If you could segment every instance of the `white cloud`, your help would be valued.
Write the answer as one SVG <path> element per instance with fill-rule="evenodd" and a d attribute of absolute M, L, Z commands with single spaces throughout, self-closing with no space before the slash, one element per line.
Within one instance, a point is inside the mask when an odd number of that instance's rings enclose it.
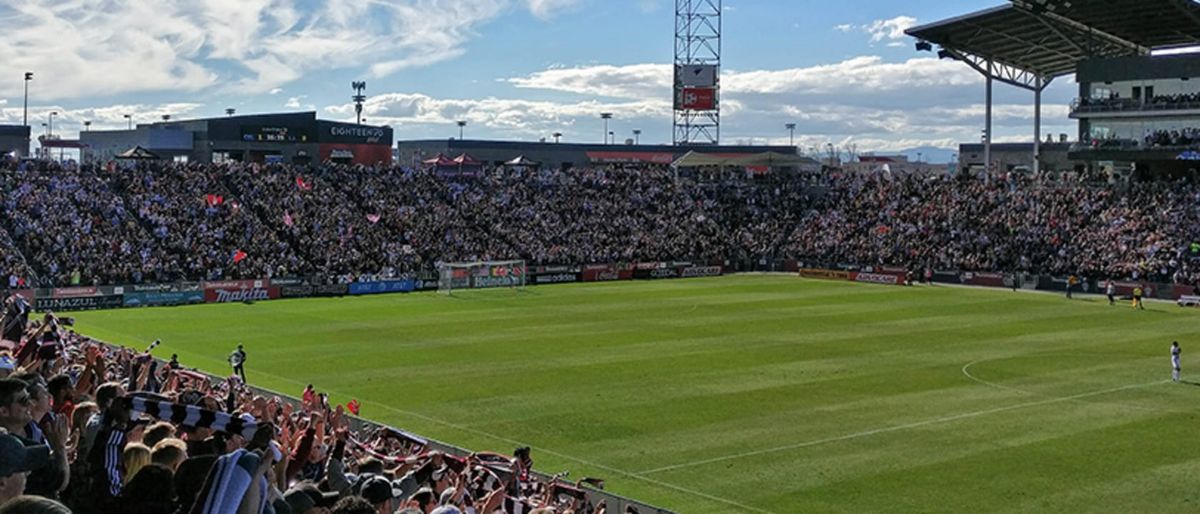
<path fill-rule="evenodd" d="M 600 112 L 621 112 L 614 124 L 635 120 L 668 119 L 672 113 L 670 102 L 661 100 L 637 100 L 607 103 L 594 101 L 557 102 L 494 98 L 470 99 L 441 99 L 418 93 L 387 93 L 370 97 L 363 107 L 364 116 L 374 124 L 385 124 L 415 130 L 453 126 L 455 120 L 467 120 L 471 126 L 492 129 L 509 137 L 522 136 L 538 137 L 557 131 L 567 132 L 569 137 L 585 137 L 577 131 L 571 135 L 570 127 L 596 118 Z M 333 116 L 348 120 L 354 118 L 354 105 L 349 103 L 324 107 L 324 111 Z"/>
<path fill-rule="evenodd" d="M 890 19 L 876 20 L 862 28 L 871 35 L 871 42 L 896 41 L 908 38 L 904 31 L 916 25 L 918 19 L 908 16 L 901 15 Z"/>
<path fill-rule="evenodd" d="M 267 93 L 271 95 L 276 95 L 282 93 L 284 89 L 280 88 L 273 88 Z"/>
<path fill-rule="evenodd" d="M 835 30 L 840 32 L 847 33 L 854 31 L 855 29 L 854 25 L 850 24 L 840 24 L 834 27 Z"/>
<path fill-rule="evenodd" d="M 124 117 L 127 113 L 133 115 L 133 124 L 160 121 L 163 115 L 170 115 L 175 119 L 198 117 L 198 111 L 205 106 L 199 103 L 183 102 L 156 104 L 115 104 L 95 107 L 67 108 L 57 105 L 31 105 L 29 111 L 29 119 L 35 136 L 39 134 L 41 123 L 45 122 L 51 112 L 57 112 L 54 122 L 56 134 L 72 135 L 83 130 L 83 121 L 92 121 L 91 130 L 126 129 L 128 122 Z M 22 123 L 23 110 L 20 106 L 6 107 L 0 101 L 0 123 Z"/>
<path fill-rule="evenodd" d="M 314 70 L 364 69 L 377 78 L 408 68 L 442 62 L 463 55 L 463 44 L 477 35 L 475 30 L 516 5 L 526 6 L 538 16 L 549 17 L 575 4 L 577 0 L 440 0 L 376 1 L 332 0 L 307 4 L 303 12 L 291 0 L 97 0 L 0 2 L 0 55 L 6 55 L 5 68 L 36 72 L 30 93 L 43 100 L 104 96 L 136 92 L 165 91 L 195 92 L 219 88 L 240 93 L 281 93 L 282 86 Z M 0 95 L 17 94 L 23 86 L 19 81 L 0 82 Z"/>
<path fill-rule="evenodd" d="M 301 107 L 301 101 L 308 96 L 305 95 L 298 96 L 289 98 L 284 105 L 285 108 L 297 109 Z"/>
<path fill-rule="evenodd" d="M 563 10 L 574 7 L 578 4 L 580 0 L 525 0 L 529 11 L 535 16 L 542 19 L 549 19 Z"/>

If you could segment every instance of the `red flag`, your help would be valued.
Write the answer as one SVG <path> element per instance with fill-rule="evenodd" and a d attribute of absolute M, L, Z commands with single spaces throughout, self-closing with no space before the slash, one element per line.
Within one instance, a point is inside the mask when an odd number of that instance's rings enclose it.
<path fill-rule="evenodd" d="M 292 216 L 287 212 L 286 211 L 283 217 L 283 221 L 286 226 L 291 227 L 295 224 L 294 223 Z"/>
<path fill-rule="evenodd" d="M 312 189 L 312 185 L 304 180 L 302 176 L 297 176 L 295 180 L 296 180 L 296 184 L 299 189 L 305 191 L 309 191 Z"/>
<path fill-rule="evenodd" d="M 234 252 L 233 258 L 233 263 L 236 264 L 245 259 L 248 255 L 242 250 L 239 249 Z"/>
<path fill-rule="evenodd" d="M 210 207 L 213 206 L 221 205 L 224 199 L 222 195 L 207 194 L 205 198 L 207 203 Z"/>
<path fill-rule="evenodd" d="M 346 404 L 346 409 L 354 415 L 359 415 L 360 409 L 360 404 L 358 400 L 353 399 Z"/>

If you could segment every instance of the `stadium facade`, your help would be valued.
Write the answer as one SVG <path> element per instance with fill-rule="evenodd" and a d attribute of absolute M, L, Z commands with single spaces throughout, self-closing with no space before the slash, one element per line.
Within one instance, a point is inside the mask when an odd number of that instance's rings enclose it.
<path fill-rule="evenodd" d="M 30 127 L 22 125 L 0 125 L 0 154 L 7 155 L 11 155 L 23 157 L 28 156 L 30 132 Z"/>
<path fill-rule="evenodd" d="M 89 161 L 108 161 L 133 148 L 140 147 L 161 158 L 207 163 L 229 161 L 302 164 L 330 161 L 351 164 L 391 164 L 393 132 L 388 126 L 360 125 L 317 119 L 315 112 L 300 112 L 236 116 L 139 124 L 131 130 L 91 131 L 80 134 L 80 141 L 86 148 L 84 158 Z"/>
<path fill-rule="evenodd" d="M 450 158 L 465 154 L 487 165 L 500 165 L 520 157 L 537 163 L 544 168 L 567 169 L 602 164 L 654 164 L 666 166 L 691 151 L 724 156 L 747 156 L 769 152 L 796 156 L 799 152 L 796 146 L 753 146 L 749 145 L 727 146 L 693 146 L 614 144 L 602 144 L 472 140 L 438 139 L 401 141 L 397 142 L 397 164 L 416 167 L 422 162 L 442 155 Z M 820 165 L 816 160 L 806 159 L 803 168 L 813 167 L 819 169 Z"/>

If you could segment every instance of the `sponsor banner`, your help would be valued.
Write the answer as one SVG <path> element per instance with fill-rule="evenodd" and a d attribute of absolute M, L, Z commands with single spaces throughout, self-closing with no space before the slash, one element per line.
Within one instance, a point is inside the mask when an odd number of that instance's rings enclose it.
<path fill-rule="evenodd" d="M 405 279 L 401 280 L 394 280 L 370 282 L 360 282 L 349 284 L 348 289 L 348 294 L 353 295 L 376 294 L 402 292 L 412 292 L 415 288 L 415 282 L 410 279 Z"/>
<path fill-rule="evenodd" d="M 960 283 L 960 273 L 948 271 L 934 271 L 932 278 L 932 282 L 956 284 Z"/>
<path fill-rule="evenodd" d="M 538 274 L 532 276 L 534 284 L 571 283 L 580 281 L 580 275 L 576 273 L 570 273 L 563 272 L 559 273 L 554 273 Z"/>
<path fill-rule="evenodd" d="M 431 279 L 427 280 L 423 279 L 419 279 L 415 281 L 415 290 L 421 291 L 436 290 L 440 287 L 439 286 L 437 279 Z"/>
<path fill-rule="evenodd" d="M 960 282 L 967 285 L 991 287 L 1011 287 L 1011 283 L 1006 283 L 1006 278 L 1003 274 L 997 273 L 973 272 L 964 272 L 960 274 Z"/>
<path fill-rule="evenodd" d="M 206 288 L 204 292 L 205 301 L 209 303 L 220 303 L 250 301 L 256 301 L 272 299 L 276 299 L 280 297 L 280 288 L 276 287 L 255 287 L 253 288 Z"/>
<path fill-rule="evenodd" d="M 908 269 L 900 267 L 886 266 L 882 266 L 877 269 L 877 272 L 884 273 L 889 273 L 893 274 L 904 275 L 908 273 Z"/>
<path fill-rule="evenodd" d="M 899 275 L 879 273 L 867 273 L 859 272 L 857 273 L 851 273 L 852 279 L 857 282 L 878 284 L 899 285 L 903 283 L 903 279 Z"/>
<path fill-rule="evenodd" d="M 236 289 L 253 289 L 264 288 L 268 286 L 268 281 L 262 280 L 231 280 L 229 281 L 212 281 L 203 283 L 203 289 L 208 290 L 223 289 L 227 290 Z"/>
<path fill-rule="evenodd" d="M 484 288 L 505 287 L 521 285 L 520 276 L 477 276 L 472 278 L 472 288 Z"/>
<path fill-rule="evenodd" d="M 35 302 L 35 310 L 42 311 L 66 311 L 115 308 L 123 306 L 123 295 L 102 295 L 100 296 L 86 296 L 53 298 L 38 298 Z"/>
<path fill-rule="evenodd" d="M 592 269 L 584 270 L 581 279 L 586 282 L 607 281 L 628 280 L 633 279 L 634 270 L 621 270 L 611 267 L 606 267 L 599 269 Z"/>
<path fill-rule="evenodd" d="M 312 287 L 314 296 L 343 296 L 349 294 L 349 288 L 347 284 L 329 284 L 325 285 L 317 285 Z"/>
<path fill-rule="evenodd" d="M 786 272 L 793 273 L 798 273 L 800 269 L 798 261 L 794 260 L 785 260 L 781 265 L 781 269 Z"/>
<path fill-rule="evenodd" d="M 197 290 L 193 291 L 160 291 L 130 292 L 124 294 L 124 306 L 128 307 L 141 306 L 175 305 L 199 303 L 203 303 L 205 300 L 203 291 Z"/>
<path fill-rule="evenodd" d="M 831 280 L 851 280 L 851 275 L 849 272 L 838 270 L 808 268 L 804 268 L 799 271 L 800 276 L 804 278 L 809 278 Z"/>
<path fill-rule="evenodd" d="M 716 107 L 716 88 L 712 87 L 683 87 L 677 90 L 676 105 L 676 109 L 681 110 L 696 110 L 701 111 L 714 110 Z"/>
<path fill-rule="evenodd" d="M 308 285 L 304 285 L 285 285 L 279 286 L 280 292 L 280 296 L 284 298 L 303 297 L 311 296 L 313 292 L 313 287 Z"/>
<path fill-rule="evenodd" d="M 66 288 L 56 288 L 52 290 L 51 296 L 55 298 L 71 298 L 101 295 L 98 287 L 68 287 Z"/>
<path fill-rule="evenodd" d="M 571 266 L 562 265 L 558 266 L 537 266 L 530 269 L 530 274 L 544 274 L 567 273 L 576 273 L 580 270 L 578 266 Z"/>
<path fill-rule="evenodd" d="M 200 282 L 185 282 L 183 283 L 142 284 L 124 285 L 124 290 L 128 293 L 155 292 L 173 292 L 198 291 L 202 290 Z"/>
<path fill-rule="evenodd" d="M 594 163 L 624 164 L 631 163 L 669 164 L 674 162 L 675 156 L 673 153 L 665 152 L 641 152 L 619 151 L 590 151 L 585 153 L 589 160 Z"/>
<path fill-rule="evenodd" d="M 718 276 L 722 275 L 722 268 L 719 266 L 705 266 L 701 267 L 691 267 L 683 268 L 681 275 L 684 278 L 705 277 Z"/>
<path fill-rule="evenodd" d="M 664 279 L 679 278 L 680 273 L 678 268 L 672 268 L 665 267 L 648 270 L 644 269 L 634 270 L 633 277 L 637 279 Z"/>
<path fill-rule="evenodd" d="M 292 286 L 301 285 L 305 282 L 303 278 L 295 277 L 289 277 L 285 278 L 274 278 L 270 279 L 270 284 L 273 286 Z"/>
<path fill-rule="evenodd" d="M 634 267 L 635 270 L 651 270 L 666 267 L 668 264 L 661 262 L 639 262 Z"/>

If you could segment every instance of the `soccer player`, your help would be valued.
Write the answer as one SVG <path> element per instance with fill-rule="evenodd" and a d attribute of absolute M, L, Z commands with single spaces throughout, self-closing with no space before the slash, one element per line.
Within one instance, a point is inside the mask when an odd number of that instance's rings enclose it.
<path fill-rule="evenodd" d="M 1134 308 L 1144 310 L 1144 307 L 1142 302 L 1143 290 L 1140 286 L 1136 286 L 1133 291 L 1133 298 L 1132 305 Z"/>
<path fill-rule="evenodd" d="M 1072 274 L 1067 278 L 1066 295 L 1067 299 L 1071 299 L 1072 297 L 1073 290 L 1079 282 L 1079 280 L 1076 275 Z"/>
<path fill-rule="evenodd" d="M 239 344 L 234 352 L 230 355 L 228 360 L 233 368 L 233 373 L 241 378 L 244 384 L 246 380 L 244 372 L 244 365 L 246 358 L 246 353 L 243 348 L 243 345 Z"/>
<path fill-rule="evenodd" d="M 1181 349 L 1177 341 L 1172 343 L 1170 354 L 1171 352 L 1172 372 L 1172 382 L 1180 382 L 1180 377 L 1181 365 L 1180 363 Z"/>
<path fill-rule="evenodd" d="M 1115 284 L 1111 279 L 1107 279 L 1105 288 L 1107 297 L 1109 302 L 1110 306 L 1115 305 L 1115 300 L 1116 288 Z"/>

